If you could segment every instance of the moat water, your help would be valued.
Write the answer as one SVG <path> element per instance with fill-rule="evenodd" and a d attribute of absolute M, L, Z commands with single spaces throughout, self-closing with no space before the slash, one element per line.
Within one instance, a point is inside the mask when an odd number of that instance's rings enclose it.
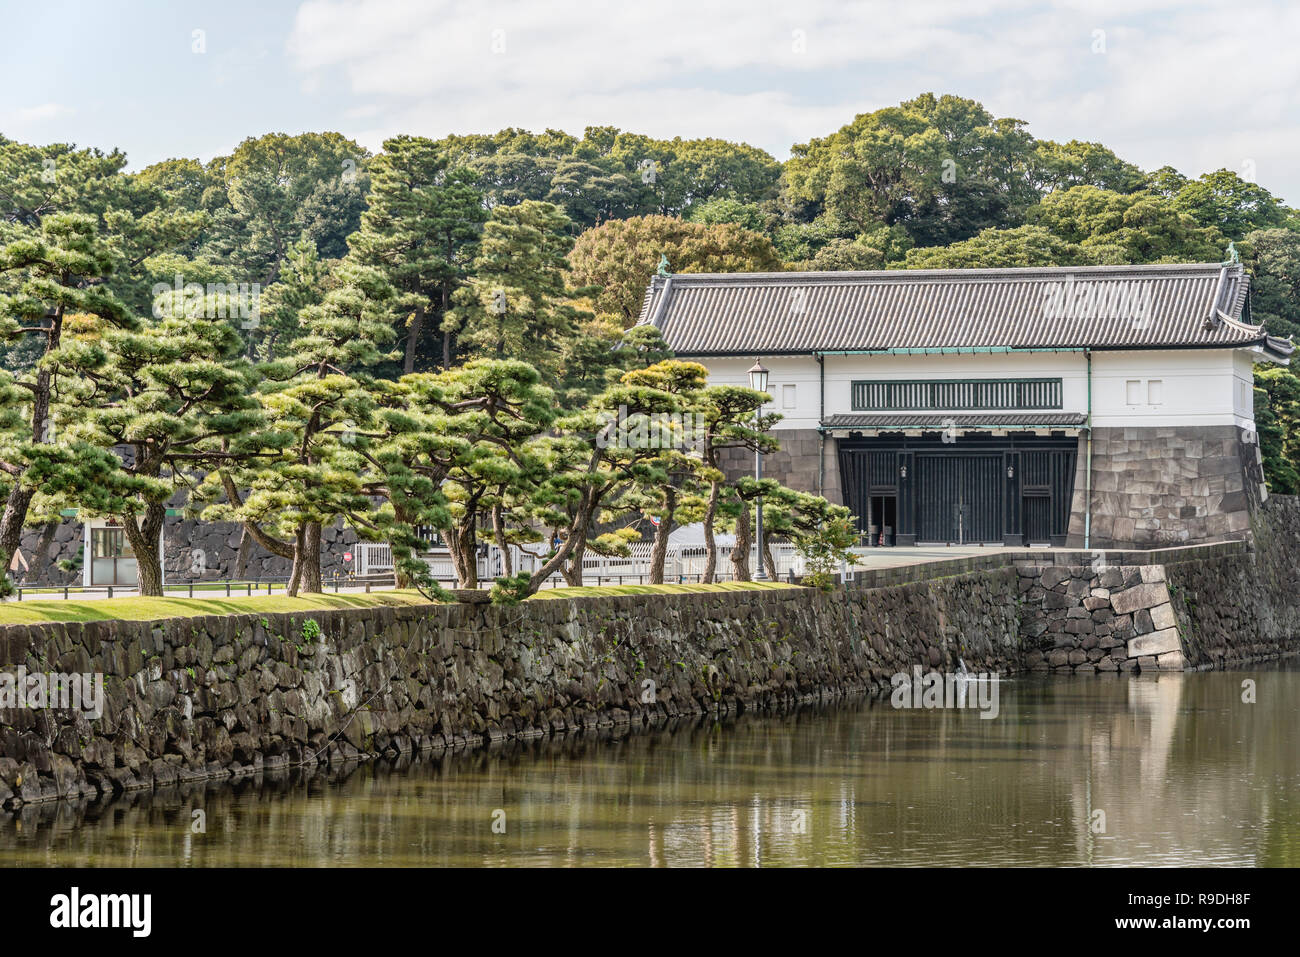
<path fill-rule="evenodd" d="M 1000 684 L 998 717 L 982 720 L 978 710 L 897 710 L 885 699 L 860 700 L 781 715 L 689 723 L 620 738 L 537 741 L 471 753 L 140 794 L 100 804 L 38 806 L 0 814 L 0 866 L 376 866 L 629 865 L 667 866 L 980 865 L 1300 865 L 1300 666 L 1291 663 L 1231 672 L 1009 680 Z"/>

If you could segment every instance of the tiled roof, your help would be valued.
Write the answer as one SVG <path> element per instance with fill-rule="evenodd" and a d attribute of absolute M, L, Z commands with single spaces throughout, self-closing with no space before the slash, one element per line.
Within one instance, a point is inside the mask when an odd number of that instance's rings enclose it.
<path fill-rule="evenodd" d="M 950 414 L 910 413 L 861 413 L 832 415 L 825 421 L 824 427 L 830 429 L 897 429 L 996 428 L 1065 428 L 1080 427 L 1086 423 L 1086 415 L 1081 413 L 1049 411 L 1045 412 L 1011 413 L 997 412 Z"/>
<path fill-rule="evenodd" d="M 848 272 L 684 274 L 654 278 L 646 294 L 640 320 L 660 328 L 669 346 L 680 356 L 809 354 L 835 351 L 1081 348 L 1110 349 L 1261 346 L 1282 360 L 1295 348 L 1288 340 L 1277 339 L 1241 321 L 1250 279 L 1240 265 L 1172 265 Z"/>

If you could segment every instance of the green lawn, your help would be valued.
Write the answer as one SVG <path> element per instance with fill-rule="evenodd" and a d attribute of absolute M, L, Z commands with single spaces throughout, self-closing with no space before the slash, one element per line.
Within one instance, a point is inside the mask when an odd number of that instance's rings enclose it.
<path fill-rule="evenodd" d="M 47 621 L 148 620 L 209 615 L 303 612 L 321 610 L 423 604 L 426 598 L 414 590 L 387 590 L 363 594 L 316 594 L 290 598 L 283 595 L 250 597 L 234 595 L 228 598 L 134 597 L 94 600 L 11 600 L 0 604 L 0 625 L 37 623 Z M 776 582 L 723 582 L 714 584 L 637 584 L 548 589 L 540 591 L 528 600 L 553 600 L 579 597 L 714 592 L 798 587 Z"/>
<path fill-rule="evenodd" d="M 775 582 L 742 582 L 729 581 L 711 584 L 664 584 L 660 585 L 640 584 L 570 587 L 540 590 L 528 600 L 541 600 L 564 599 L 576 597 L 709 592 L 782 589 L 796 587 L 785 583 Z"/>
<path fill-rule="evenodd" d="M 428 600 L 415 591 L 388 590 L 362 594 L 317 594 L 292 598 L 283 595 L 221 598 L 151 598 L 131 597 L 85 601 L 71 600 L 8 601 L 0 605 L 0 624 L 27 624 L 48 621 L 85 621 L 115 619 L 130 620 L 154 620 L 166 618 L 232 614 L 306 612 L 317 610 L 423 604 Z"/>

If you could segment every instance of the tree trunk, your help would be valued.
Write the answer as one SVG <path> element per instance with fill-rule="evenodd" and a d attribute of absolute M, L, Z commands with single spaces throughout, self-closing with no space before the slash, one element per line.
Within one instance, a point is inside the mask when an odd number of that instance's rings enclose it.
<path fill-rule="evenodd" d="M 310 593 L 319 593 L 323 592 L 321 566 L 321 524 L 317 522 L 309 522 L 304 526 L 303 545 L 301 590 Z"/>
<path fill-rule="evenodd" d="M 414 310 L 409 327 L 406 344 L 403 370 L 408 374 L 414 372 L 415 360 L 422 331 L 425 309 L 422 304 Z"/>
<path fill-rule="evenodd" d="M 49 556 L 49 551 L 52 544 L 54 535 L 60 525 L 57 521 L 46 522 L 36 546 L 32 554 L 29 569 L 33 583 L 39 582 L 44 570 L 50 567 Z M 52 585 L 56 581 L 53 572 L 58 569 L 51 569 L 49 580 Z"/>
<path fill-rule="evenodd" d="M 581 587 L 585 582 L 583 563 L 586 547 L 585 536 L 582 541 L 576 543 L 570 551 L 567 561 L 560 568 L 561 573 L 567 585 L 571 587 Z"/>
<path fill-rule="evenodd" d="M 736 521 L 736 542 L 731 554 L 731 561 L 733 568 L 733 578 L 738 581 L 751 581 L 748 559 L 750 548 L 750 510 L 747 503 L 742 503 L 741 512 Z"/>
<path fill-rule="evenodd" d="M 121 515 L 120 519 L 125 535 L 133 550 L 137 565 L 139 595 L 143 597 L 161 597 L 163 593 L 162 557 L 160 539 L 166 508 L 163 503 L 150 503 L 145 509 L 143 522 L 138 522 L 135 515 Z"/>
<path fill-rule="evenodd" d="M 251 538 L 253 542 L 274 556 L 293 560 L 295 556 L 295 543 L 273 537 L 254 522 L 246 521 L 241 523 L 244 538 Z M 228 473 L 223 470 L 220 474 L 223 489 L 230 504 L 237 506 L 243 504 L 238 491 Z M 241 539 L 241 552 L 243 548 L 243 539 Z"/>
<path fill-rule="evenodd" d="M 401 560 L 398 555 L 399 548 L 392 540 L 395 536 L 390 535 L 390 547 L 393 551 L 395 588 L 404 589 L 412 587 L 413 581 L 410 575 L 399 566 Z M 413 528 L 414 524 L 410 519 L 409 512 L 399 503 L 392 503 L 394 511 L 394 521 L 405 530 L 400 536 L 403 540 L 408 538 L 407 532 L 412 533 L 409 537 L 413 537 Z M 408 558 L 415 558 L 417 554 L 414 545 Z"/>
<path fill-rule="evenodd" d="M 777 577 L 776 567 L 773 555 L 770 549 L 770 540 L 765 536 L 763 547 L 763 561 L 768 573 L 769 580 L 776 581 Z"/>
<path fill-rule="evenodd" d="M 475 512 L 470 512 L 458 525 L 451 529 L 447 537 L 458 579 L 458 587 L 464 589 L 474 589 L 478 587 L 476 546 L 477 546 Z"/>
<path fill-rule="evenodd" d="M 248 531 L 246 524 L 241 527 L 241 535 L 236 558 L 235 577 L 240 580 L 246 577 L 250 551 L 253 544 L 253 540 Z"/>
<path fill-rule="evenodd" d="M 595 492 L 589 488 L 583 491 L 583 499 L 577 508 L 575 517 L 561 546 L 530 579 L 530 594 L 536 591 L 544 581 L 558 570 L 564 575 L 567 583 L 572 583 L 571 573 L 581 584 L 581 563 L 586 544 L 587 532 L 605 491 Z M 573 560 L 573 566 L 566 574 L 565 563 Z"/>
<path fill-rule="evenodd" d="M 35 490 L 23 487 L 21 477 L 14 477 L 14 482 L 5 505 L 3 515 L 0 519 L 0 561 L 3 565 L 0 569 L 0 574 L 8 575 L 11 562 L 20 544 L 22 531 Z"/>
<path fill-rule="evenodd" d="M 293 548 L 291 572 L 287 588 L 287 595 L 294 598 L 298 595 L 303 576 L 303 563 L 305 552 L 304 546 L 305 536 L 305 525 L 300 525 L 296 531 Z"/>
<path fill-rule="evenodd" d="M 665 507 L 660 517 L 660 522 L 655 531 L 651 556 L 650 584 L 663 584 L 664 578 L 664 569 L 668 544 L 669 534 L 673 524 L 672 517 L 675 513 L 676 497 L 676 489 L 670 486 L 665 491 Z"/>
<path fill-rule="evenodd" d="M 716 570 L 717 551 L 714 530 L 717 503 L 720 490 L 720 483 L 715 481 L 710 484 L 709 496 L 702 522 L 706 553 L 706 562 L 701 582 L 707 584 L 713 583 Z"/>
<path fill-rule="evenodd" d="M 443 371 L 449 370 L 452 364 L 453 344 L 454 331 L 445 327 L 446 316 L 450 308 L 450 284 L 443 281 L 441 293 L 441 320 L 444 325 L 443 330 L 442 359 Z M 449 248 L 447 261 L 451 262 L 451 253 Z"/>
<path fill-rule="evenodd" d="M 162 567 L 160 559 L 156 550 L 136 551 L 137 568 L 139 593 L 141 597 L 163 597 L 162 576 Z"/>

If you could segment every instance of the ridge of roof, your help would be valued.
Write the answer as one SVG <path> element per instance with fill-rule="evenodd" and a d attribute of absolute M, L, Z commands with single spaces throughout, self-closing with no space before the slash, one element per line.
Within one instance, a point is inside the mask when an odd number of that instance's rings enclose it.
<path fill-rule="evenodd" d="M 939 280 L 968 281 L 974 279 L 1027 279 L 1037 276 L 1060 278 L 1069 275 L 1102 275 L 1111 274 L 1127 276 L 1156 275 L 1218 275 L 1225 267 L 1220 263 L 1193 263 L 1189 264 L 1162 264 L 962 268 L 944 269 L 898 269 L 855 271 L 807 271 L 701 273 L 686 272 L 676 273 L 671 277 L 677 285 L 697 285 L 703 282 L 763 284 L 767 283 L 810 282 L 846 283 L 876 280 L 908 281 Z M 1226 268 L 1234 278 L 1244 275 L 1244 269 L 1239 263 Z M 663 286 L 664 277 L 654 276 L 648 294 Z"/>

